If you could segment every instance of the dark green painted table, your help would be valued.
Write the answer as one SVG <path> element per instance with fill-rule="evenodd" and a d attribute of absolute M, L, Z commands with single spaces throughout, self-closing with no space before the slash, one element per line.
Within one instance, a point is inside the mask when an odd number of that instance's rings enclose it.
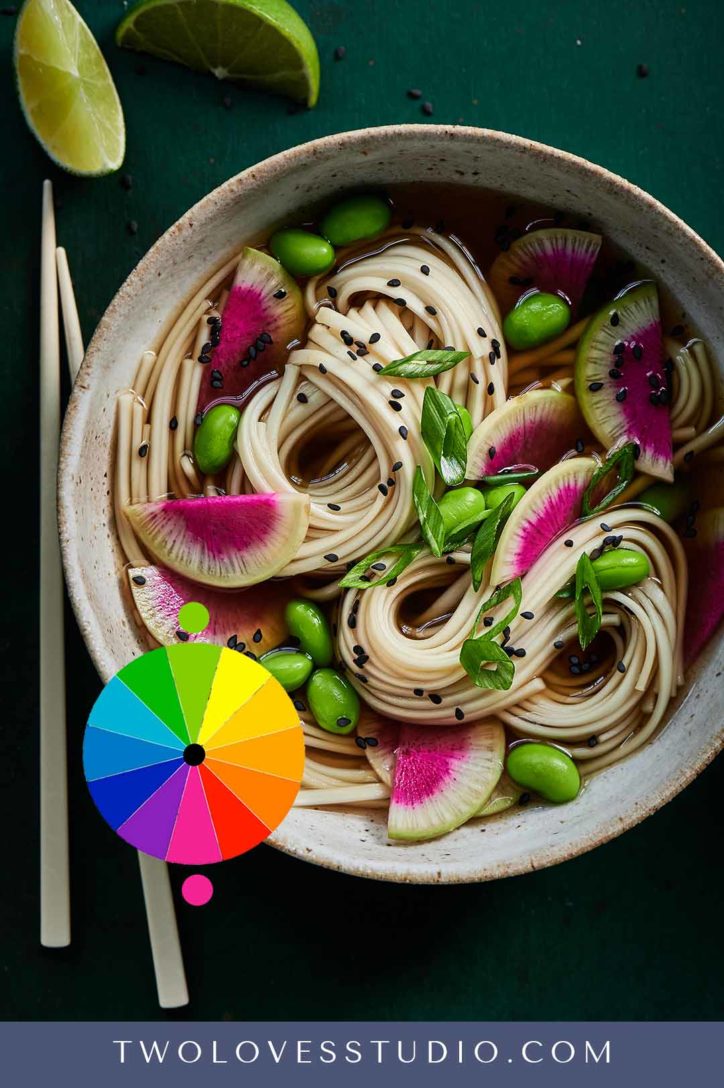
<path fill-rule="evenodd" d="M 290 113 L 287 103 L 115 49 L 111 33 L 125 6 L 117 0 L 84 0 L 79 6 L 106 51 L 126 111 L 130 192 L 117 179 L 77 180 L 52 168 L 28 132 L 16 104 L 9 61 L 14 18 L 0 16 L 0 112 L 3 188 L 2 214 L 3 442 L 6 483 L 5 539 L 10 545 L 3 578 L 2 676 L 4 683 L 0 779 L 4 856 L 0 919 L 0 1014 L 6 1018 L 152 1018 L 158 1016 L 136 858 L 99 820 L 82 781 L 79 756 L 83 724 L 99 685 L 71 618 L 68 622 L 74 942 L 65 953 L 42 952 L 37 944 L 37 723 L 36 518 L 37 285 L 41 179 L 51 175 L 57 188 L 59 238 L 69 252 L 86 337 L 141 254 L 188 206 L 228 176 L 278 150 L 320 135 L 367 125 L 421 120 L 420 105 L 406 98 L 406 88 L 420 86 L 434 106 L 433 120 L 477 124 L 512 131 L 577 152 L 632 179 L 668 204 L 723 252 L 722 3 L 702 0 L 536 0 L 298 0 L 320 44 L 323 73 L 321 100 L 315 112 Z M 178 909 L 195 1018 L 548 1018 L 721 1018 L 724 1014 L 721 927 L 724 899 L 721 857 L 724 765 L 720 762 L 657 816 L 608 846 L 554 869 L 491 885 L 413 889 L 359 881 L 302 864 L 265 847 L 215 872 L 216 898 L 206 910 Z M 346 45 L 346 59 L 334 62 L 336 45 Z M 649 65 L 649 78 L 636 78 L 639 63 Z"/>

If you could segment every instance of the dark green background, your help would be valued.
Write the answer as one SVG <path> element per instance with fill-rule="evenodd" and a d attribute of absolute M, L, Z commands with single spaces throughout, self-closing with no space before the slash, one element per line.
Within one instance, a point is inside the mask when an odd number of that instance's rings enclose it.
<path fill-rule="evenodd" d="M 36 623 L 37 294 L 41 180 L 50 175 L 57 189 L 59 241 L 68 248 L 86 338 L 123 279 L 149 245 L 193 202 L 233 173 L 281 149 L 323 134 L 362 126 L 424 119 L 405 89 L 419 86 L 434 105 L 434 121 L 473 123 L 521 134 L 585 155 L 637 182 L 678 212 L 720 252 L 724 251 L 722 87 L 723 6 L 719 0 L 588 0 L 495 0 L 298 0 L 321 48 L 323 90 L 315 112 L 291 112 L 285 102 L 116 49 L 111 32 L 126 8 L 117 0 L 85 0 L 78 5 L 105 50 L 125 108 L 132 190 L 125 192 L 116 178 L 75 180 L 52 167 L 24 125 L 15 97 L 10 59 L 14 17 L 0 17 L 0 122 L 3 187 L 0 224 L 4 394 L 2 398 L 7 558 L 3 572 L 2 676 L 4 687 L 0 773 L 3 861 L 0 903 L 0 1012 L 5 1018 L 153 1018 L 158 1017 L 135 853 L 110 832 L 94 810 L 81 777 L 80 752 L 83 722 L 100 686 L 70 617 L 68 656 L 74 943 L 66 952 L 42 952 L 38 946 L 37 823 L 37 647 L 43 636 Z M 523 878 L 470 887 L 408 888 L 354 880 L 288 858 L 266 847 L 214 871 L 215 899 L 204 911 L 178 906 L 195 1018 L 719 1019 L 724 1015 L 721 928 L 724 900 L 722 858 L 724 763 L 717 764 L 663 811 L 617 841 L 573 862 Z M 649 78 L 636 78 L 638 63 L 649 65 Z M 340 43 L 348 49 L 344 61 L 332 60 Z"/>

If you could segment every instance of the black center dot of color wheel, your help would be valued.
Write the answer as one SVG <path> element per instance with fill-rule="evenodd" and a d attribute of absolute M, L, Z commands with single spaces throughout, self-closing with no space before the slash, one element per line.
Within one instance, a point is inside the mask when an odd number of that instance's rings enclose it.
<path fill-rule="evenodd" d="M 206 752 L 203 746 L 196 743 L 190 743 L 185 749 L 183 755 L 184 761 L 190 766 L 198 766 L 204 762 Z"/>

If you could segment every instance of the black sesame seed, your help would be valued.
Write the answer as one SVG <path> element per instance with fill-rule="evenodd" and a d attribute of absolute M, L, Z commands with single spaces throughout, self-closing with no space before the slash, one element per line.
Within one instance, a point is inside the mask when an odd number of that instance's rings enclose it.
<path fill-rule="evenodd" d="M 488 450 L 488 456 L 490 460 L 494 459 L 494 458 L 496 454 L 496 449 L 494 446 L 490 446 Z"/>
<path fill-rule="evenodd" d="M 622 372 L 617 369 L 610 369 L 608 373 L 610 377 L 614 379 L 618 379 L 622 376 Z"/>
<path fill-rule="evenodd" d="M 625 352 L 625 343 L 622 341 L 618 341 L 614 346 L 613 350 L 613 354 L 619 356 L 623 355 Z"/>
<path fill-rule="evenodd" d="M 643 356 L 644 350 L 641 344 L 638 343 L 633 345 L 632 351 L 633 355 L 636 360 L 640 360 Z"/>
<path fill-rule="evenodd" d="M 603 382 L 595 381 L 596 382 L 589 383 L 588 387 L 590 391 L 595 392 L 600 390 L 603 386 Z"/>
<path fill-rule="evenodd" d="M 321 363 L 317 365 L 320 372 L 320 373 L 325 374 L 328 372 L 326 366 L 322 363 Z"/>
<path fill-rule="evenodd" d="M 402 410 L 402 405 L 397 401 L 393 400 L 389 400 L 388 403 L 394 410 L 398 412 Z"/>
<path fill-rule="evenodd" d="M 357 356 L 352 350 L 348 350 L 347 353 L 350 358 L 353 362 L 357 360 Z"/>
<path fill-rule="evenodd" d="M 689 462 L 693 459 L 695 452 L 694 450 L 689 450 L 684 456 L 684 461 L 688 463 Z"/>
<path fill-rule="evenodd" d="M 392 472 L 396 472 L 400 470 L 403 466 L 403 462 L 401 461 L 397 461 L 392 465 L 391 470 Z"/>
<path fill-rule="evenodd" d="M 488 627 L 492 626 L 494 621 L 493 617 L 485 617 L 483 621 L 484 626 Z"/>
<path fill-rule="evenodd" d="M 223 388 L 223 381 L 220 379 L 212 379 L 210 383 L 211 387 L 215 389 L 219 389 Z"/>
<path fill-rule="evenodd" d="M 340 337 L 345 344 L 345 345 L 350 346 L 354 343 L 354 339 L 350 333 L 346 330 L 340 330 Z"/>
<path fill-rule="evenodd" d="M 353 673 L 355 676 L 361 683 L 366 684 L 368 683 L 368 678 L 362 674 L 358 672 Z"/>
<path fill-rule="evenodd" d="M 568 661 L 569 659 L 570 664 L 576 664 L 574 665 L 580 664 L 580 659 L 578 655 L 572 654 L 574 655 L 569 655 Z"/>
<path fill-rule="evenodd" d="M 521 617 L 525 619 L 530 620 L 534 619 L 534 613 L 531 611 L 525 611 L 521 612 Z"/>
<path fill-rule="evenodd" d="M 638 78 L 647 78 L 649 74 L 649 67 L 645 64 L 641 63 L 637 65 L 636 74 Z"/>
<path fill-rule="evenodd" d="M 136 575 L 132 577 L 133 583 L 138 586 L 142 586 L 146 584 L 146 578 L 141 575 Z"/>
<path fill-rule="evenodd" d="M 194 424 L 199 427 L 202 421 L 203 417 L 201 413 L 197 413 L 195 417 L 194 418 Z"/>
<path fill-rule="evenodd" d="M 372 367 L 373 371 L 379 373 L 383 368 L 382 364 L 378 363 L 374 363 Z"/>
<path fill-rule="evenodd" d="M 407 90 L 407 97 L 413 100 L 416 100 L 422 97 L 422 90 L 416 88 L 412 88 Z"/>
<path fill-rule="evenodd" d="M 485 338 L 487 334 L 486 333 L 485 329 L 481 326 L 479 326 L 476 331 L 479 336 Z"/>
<path fill-rule="evenodd" d="M 588 738 L 587 744 L 591 748 L 595 748 L 599 742 L 598 737 L 592 736 Z"/>
<path fill-rule="evenodd" d="M 333 553 L 328 553 L 324 555 L 325 560 L 331 563 L 337 563 L 339 558 L 337 554 Z"/>
<path fill-rule="evenodd" d="M 368 355 L 368 349 L 363 345 L 358 345 L 357 352 L 358 356 L 362 357 Z"/>
<path fill-rule="evenodd" d="M 377 486 L 380 493 L 384 496 L 388 496 L 388 489 L 386 485 L 380 482 Z"/>
<path fill-rule="evenodd" d="M 378 746 L 378 739 L 375 737 L 366 737 L 366 742 L 368 747 L 374 747 Z"/>
<path fill-rule="evenodd" d="M 274 298 L 280 300 L 286 297 L 287 293 L 285 289 L 278 289 L 273 295 Z"/>
<path fill-rule="evenodd" d="M 422 113 L 427 116 L 432 116 L 433 112 L 433 108 L 432 103 L 428 102 L 424 102 L 421 107 Z"/>
<path fill-rule="evenodd" d="M 608 523 L 604 522 L 600 522 L 600 528 L 605 532 L 610 533 L 611 531 L 611 527 Z"/>
<path fill-rule="evenodd" d="M 180 629 L 176 630 L 176 636 L 180 641 L 184 642 L 188 641 L 189 637 L 189 633 Z"/>
<path fill-rule="evenodd" d="M 335 511 L 339 511 L 341 508 L 339 504 L 333 503 L 329 502 L 331 503 L 327 503 L 328 508 L 331 510 Z"/>
<path fill-rule="evenodd" d="M 442 698 L 439 694 L 431 693 L 428 697 L 434 705 L 440 705 L 442 702 Z"/>
<path fill-rule="evenodd" d="M 590 560 L 596 560 L 601 557 L 602 551 L 602 547 L 597 547 L 591 551 L 590 556 Z"/>
<path fill-rule="evenodd" d="M 294 708 L 303 713 L 306 709 L 306 704 L 300 699 L 295 699 L 293 702 Z"/>
<path fill-rule="evenodd" d="M 209 363 L 211 359 L 210 355 L 206 353 L 201 353 L 198 358 L 198 362 L 205 365 Z"/>
<path fill-rule="evenodd" d="M 395 577 L 390 579 L 387 583 L 387 588 L 390 588 L 394 586 L 397 582 L 397 577 Z"/>
<path fill-rule="evenodd" d="M 365 738 L 358 736 L 355 739 L 355 743 L 360 749 L 365 750 L 367 743 Z"/>
<path fill-rule="evenodd" d="M 346 55 L 346 46 L 340 45 L 335 48 L 334 53 L 334 59 L 338 61 L 343 59 Z"/>
<path fill-rule="evenodd" d="M 327 289 L 328 295 L 331 299 L 335 299 L 337 296 L 337 290 L 332 285 L 328 285 Z"/>
<path fill-rule="evenodd" d="M 252 636 L 252 640 L 254 643 L 258 643 L 262 641 L 263 635 L 261 629 L 257 629 Z"/>
<path fill-rule="evenodd" d="M 437 310 L 434 306 L 430 305 L 425 305 L 425 309 L 427 313 L 433 316 L 437 316 Z"/>
<path fill-rule="evenodd" d="M 247 353 L 250 360 L 253 361 L 256 359 L 257 351 L 255 345 L 250 345 L 248 348 Z"/>
<path fill-rule="evenodd" d="M 146 441 L 139 446 L 138 450 L 138 454 L 141 458 L 145 458 L 149 449 L 149 445 Z"/>
<path fill-rule="evenodd" d="M 573 675 L 581 675 L 581 667 L 578 665 L 570 665 L 569 672 Z"/>
<path fill-rule="evenodd" d="M 522 658 L 526 656 L 526 650 L 523 648 L 516 648 L 514 651 L 515 656 Z"/>
<path fill-rule="evenodd" d="M 430 269 L 428 265 L 424 264 L 420 266 L 420 269 L 421 273 L 426 276 L 429 276 L 430 272 Z"/>
<path fill-rule="evenodd" d="M 395 388 L 391 390 L 391 397 L 398 399 L 402 398 L 405 396 L 404 392 L 399 389 Z"/>
<path fill-rule="evenodd" d="M 178 420 L 176 416 L 173 416 L 169 422 L 169 429 L 174 432 L 178 427 Z"/>
<path fill-rule="evenodd" d="M 246 650 L 246 644 L 243 642 L 237 642 L 234 648 L 237 652 L 244 653 Z"/>
<path fill-rule="evenodd" d="M 614 327 L 618 326 L 620 322 L 620 318 L 618 312 L 614 311 L 610 317 L 610 324 Z"/>
<path fill-rule="evenodd" d="M 126 224 L 126 229 L 128 234 L 132 236 L 137 234 L 139 229 L 137 221 L 133 220 L 129 220 Z"/>
<path fill-rule="evenodd" d="M 358 655 L 354 660 L 354 664 L 359 668 L 363 668 L 369 660 L 369 655 L 363 653 Z"/>
<path fill-rule="evenodd" d="M 626 672 L 626 666 L 624 662 L 623 661 L 619 661 L 616 666 L 618 671 L 622 674 Z"/>
<path fill-rule="evenodd" d="M 558 639 L 560 640 L 556 640 L 553 644 L 554 648 L 559 650 L 563 648 L 564 644 L 563 640 Z"/>
<path fill-rule="evenodd" d="M 377 343 L 381 338 L 381 334 L 378 332 L 374 332 L 376 333 L 371 334 L 368 342 L 371 344 Z"/>
<path fill-rule="evenodd" d="M 627 387 L 622 387 L 616 394 L 615 398 L 617 402 L 621 403 L 625 401 L 627 396 Z"/>
<path fill-rule="evenodd" d="M 298 393 L 296 398 L 298 402 L 304 404 L 308 403 L 308 397 L 302 392 Z"/>
<path fill-rule="evenodd" d="M 396 481 L 391 477 L 390 476 L 387 480 L 387 486 L 388 488 L 392 487 L 396 485 Z"/>
<path fill-rule="evenodd" d="M 413 694 L 418 697 L 422 697 L 424 694 L 424 689 L 420 688 L 417 688 L 413 689 Z"/>
<path fill-rule="evenodd" d="M 496 358 L 499 359 L 501 358 L 501 353 L 500 344 L 497 339 L 493 338 L 491 341 L 491 345 L 494 351 Z"/>
<path fill-rule="evenodd" d="M 465 716 L 463 711 L 460 707 L 456 707 L 454 711 L 455 716 L 456 720 L 461 721 L 463 720 Z"/>
<path fill-rule="evenodd" d="M 229 649 L 235 649 L 238 642 L 238 638 L 236 634 L 232 634 L 228 639 L 226 644 Z"/>
<path fill-rule="evenodd" d="M 120 178 L 120 184 L 122 188 L 126 191 L 131 191 L 133 184 L 133 180 L 131 175 L 127 173 L 123 173 Z"/>
<path fill-rule="evenodd" d="M 490 351 L 488 357 L 489 362 L 491 365 L 495 365 L 496 361 L 496 356 L 494 351 Z"/>
<path fill-rule="evenodd" d="M 582 439 L 577 439 L 575 444 L 575 448 L 577 453 L 581 453 L 585 450 L 585 445 Z"/>
<path fill-rule="evenodd" d="M 567 547 L 573 547 L 575 542 L 571 539 L 566 539 L 563 544 Z"/>
<path fill-rule="evenodd" d="M 479 385 L 479 378 L 473 373 L 470 374 L 470 379 L 474 384 Z"/>
<path fill-rule="evenodd" d="M 503 642 L 502 648 L 508 657 L 512 657 L 515 653 L 515 648 L 504 643 Z"/>
<path fill-rule="evenodd" d="M 520 795 L 518 803 L 522 806 L 527 805 L 530 801 L 531 796 L 530 793 L 525 792 Z"/>
<path fill-rule="evenodd" d="M 401 282 L 399 278 L 393 278 L 387 281 L 387 286 L 392 287 L 396 287 L 400 286 Z"/>
<path fill-rule="evenodd" d="M 347 620 L 347 624 L 350 629 L 355 629 L 357 621 L 356 620 L 356 616 L 352 613 Z"/>
<path fill-rule="evenodd" d="M 490 382 L 487 387 L 487 391 L 488 395 L 492 396 L 493 395 L 495 391 L 495 387 L 493 382 Z"/>

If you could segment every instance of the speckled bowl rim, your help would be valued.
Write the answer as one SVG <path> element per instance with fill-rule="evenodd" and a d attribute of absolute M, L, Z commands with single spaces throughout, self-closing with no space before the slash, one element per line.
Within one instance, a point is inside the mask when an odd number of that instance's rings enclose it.
<path fill-rule="evenodd" d="M 644 206 L 693 244 L 714 278 L 720 279 L 724 290 L 724 262 L 685 222 L 645 191 L 620 176 L 574 154 L 526 138 L 494 130 L 465 126 L 413 124 L 365 128 L 323 137 L 280 152 L 228 179 L 189 209 L 151 247 L 129 275 L 108 306 L 90 342 L 67 409 L 61 438 L 58 478 L 58 522 L 67 588 L 78 626 L 97 671 L 106 683 L 113 674 L 115 663 L 110 659 L 105 637 L 91 607 L 81 578 L 70 576 L 78 567 L 70 471 L 81 447 L 95 359 L 115 322 L 121 320 L 126 306 L 164 264 L 167 244 L 186 231 L 203 229 L 204 223 L 237 200 L 241 191 L 253 191 L 272 184 L 277 176 L 330 149 L 341 155 L 363 142 L 368 146 L 426 138 L 443 146 L 446 141 L 480 141 L 561 163 L 594 179 L 597 184 L 616 192 L 617 199 L 632 206 Z M 387 866 L 369 867 L 318 844 L 308 846 L 281 826 L 266 842 L 298 859 L 351 875 L 392 882 L 423 884 L 473 883 L 518 875 L 569 860 L 607 842 L 643 821 L 681 792 L 724 748 L 724 727 L 718 733 L 706 739 L 693 759 L 643 804 L 633 803 L 628 810 L 599 823 L 594 833 L 583 835 L 573 844 L 561 844 L 512 863 L 485 861 L 443 869 L 431 863 L 424 869 L 417 865 L 406 869 L 403 856 L 395 855 Z M 722 639 L 709 646 L 690 674 L 688 692 L 700 673 L 713 664 Z"/>

